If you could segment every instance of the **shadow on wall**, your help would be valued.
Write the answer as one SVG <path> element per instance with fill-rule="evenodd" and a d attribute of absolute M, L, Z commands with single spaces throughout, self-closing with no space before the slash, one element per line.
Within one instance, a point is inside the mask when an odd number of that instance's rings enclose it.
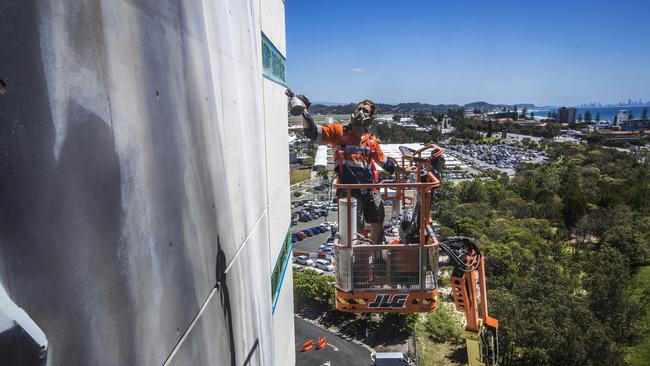
<path fill-rule="evenodd" d="M 214 287 L 219 291 L 223 314 L 226 320 L 228 329 L 228 336 L 230 355 L 230 362 L 231 366 L 236 366 L 236 350 L 232 318 L 232 309 L 230 299 L 230 294 L 228 289 L 226 268 L 227 270 L 226 256 L 221 246 L 220 238 L 218 238 L 218 251 L 216 259 L 216 276 L 217 282 Z M 244 366 L 249 364 L 259 345 L 259 339 L 256 339 L 244 362 Z"/>
<path fill-rule="evenodd" d="M 215 288 L 219 291 L 221 304 L 227 322 L 229 347 L 230 353 L 230 362 L 231 366 L 236 366 L 236 357 L 233 326 L 232 321 L 232 310 L 230 300 L 230 296 L 227 283 L 227 277 L 226 268 L 227 270 L 226 255 L 222 249 L 219 236 L 218 238 L 218 251 L 216 259 L 216 281 Z"/>

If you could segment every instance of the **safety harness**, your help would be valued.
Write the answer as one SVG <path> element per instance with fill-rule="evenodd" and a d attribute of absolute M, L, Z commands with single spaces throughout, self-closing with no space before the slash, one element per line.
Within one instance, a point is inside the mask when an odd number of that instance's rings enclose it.
<path fill-rule="evenodd" d="M 368 133 L 366 129 L 365 135 L 364 133 L 359 140 L 359 146 L 362 146 L 363 138 L 366 137 L 368 142 L 369 155 L 364 148 L 360 154 L 367 156 L 365 160 L 369 162 L 373 178 L 375 183 L 379 182 L 379 174 L 374 161 L 371 157 L 377 152 L 376 135 Z M 355 177 L 357 183 L 361 183 L 358 177 L 344 161 L 346 158 L 346 144 L 340 144 L 337 153 L 339 161 L 339 167 L 338 174 L 342 177 L 344 166 L 348 169 L 350 174 Z M 343 136 L 346 136 L 353 126 L 349 124 L 344 127 L 344 132 Z M 342 140 L 346 140 L 344 137 Z"/>

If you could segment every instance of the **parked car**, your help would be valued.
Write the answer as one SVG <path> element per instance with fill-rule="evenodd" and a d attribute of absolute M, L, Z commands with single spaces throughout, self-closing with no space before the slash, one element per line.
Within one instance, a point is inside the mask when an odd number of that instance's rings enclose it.
<path fill-rule="evenodd" d="M 326 247 L 322 248 L 319 248 L 319 253 L 324 253 L 330 255 L 334 255 L 334 251 L 333 247 L 324 246 Z"/>
<path fill-rule="evenodd" d="M 408 358 L 404 354 L 400 352 L 378 352 L 374 354 L 375 366 L 400 366 L 409 364 Z"/>
<path fill-rule="evenodd" d="M 308 257 L 304 255 L 294 257 L 295 263 L 307 266 L 311 266 L 313 267 L 315 265 L 313 260 Z"/>
<path fill-rule="evenodd" d="M 323 250 L 328 249 L 328 248 L 333 250 L 333 243 L 326 243 L 319 246 L 319 252 Z M 331 253 L 326 253 L 329 254 Z"/>
<path fill-rule="evenodd" d="M 298 241 L 304 240 L 303 239 L 307 236 L 306 235 L 303 231 L 300 231 L 295 234 Z"/>
<path fill-rule="evenodd" d="M 334 266 L 327 261 L 322 259 L 318 259 L 315 264 L 315 267 L 324 271 L 331 272 L 332 272 L 335 270 Z"/>
<path fill-rule="evenodd" d="M 313 232 L 309 231 L 311 230 L 306 229 L 306 230 L 301 231 L 308 237 L 309 237 L 313 236 Z"/>

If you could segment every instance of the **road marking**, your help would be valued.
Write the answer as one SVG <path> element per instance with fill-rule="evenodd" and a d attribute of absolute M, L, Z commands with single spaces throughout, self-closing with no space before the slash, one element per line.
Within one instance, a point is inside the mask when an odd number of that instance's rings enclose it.
<path fill-rule="evenodd" d="M 332 347 L 334 351 L 338 351 L 339 349 L 330 343 L 328 343 L 328 346 Z"/>

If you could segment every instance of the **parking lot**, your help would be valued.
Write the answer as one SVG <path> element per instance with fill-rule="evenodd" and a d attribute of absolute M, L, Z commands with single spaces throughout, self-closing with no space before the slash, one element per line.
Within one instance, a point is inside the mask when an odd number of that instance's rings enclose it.
<path fill-rule="evenodd" d="M 504 172 L 511 176 L 513 176 L 518 165 L 523 162 L 541 163 L 547 160 L 547 155 L 543 152 L 518 148 L 503 144 L 496 145 L 476 144 L 469 144 L 465 145 L 449 145 L 447 148 L 451 154 L 479 169 Z"/>
<path fill-rule="evenodd" d="M 325 243 L 327 239 L 331 236 L 331 230 L 322 233 L 307 237 L 300 241 L 298 241 L 293 244 L 294 250 L 298 251 L 313 252 L 317 252 L 320 245 Z M 296 233 L 303 230 L 317 226 L 325 222 L 334 223 L 338 222 L 338 211 L 329 211 L 327 216 L 319 217 L 306 222 L 298 221 L 297 225 L 292 226 L 292 233 Z M 304 207 L 297 207 L 292 209 L 292 213 L 301 211 Z"/>

